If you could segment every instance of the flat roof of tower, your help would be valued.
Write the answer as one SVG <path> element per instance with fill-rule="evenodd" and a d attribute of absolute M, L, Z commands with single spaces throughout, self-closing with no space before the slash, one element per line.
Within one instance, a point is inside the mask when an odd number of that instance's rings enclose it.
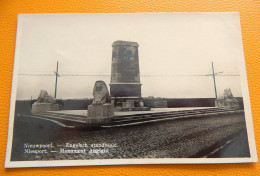
<path fill-rule="evenodd" d="M 138 47 L 140 45 L 136 42 L 128 41 L 116 40 L 118 41 L 113 42 L 112 46 L 116 46 L 120 45 L 123 46 L 134 46 Z"/>

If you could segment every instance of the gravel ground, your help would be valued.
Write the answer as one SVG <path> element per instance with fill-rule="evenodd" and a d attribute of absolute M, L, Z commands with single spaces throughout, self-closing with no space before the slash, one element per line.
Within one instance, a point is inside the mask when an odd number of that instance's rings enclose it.
<path fill-rule="evenodd" d="M 16 117 L 11 160 L 13 161 L 42 160 L 99 159 L 122 158 L 179 158 L 200 157 L 205 156 L 214 150 L 224 144 L 223 140 L 237 137 L 235 142 L 240 144 L 229 154 L 227 154 L 232 145 L 230 145 L 226 153 L 216 155 L 216 157 L 249 157 L 249 153 L 247 138 L 247 134 L 240 137 L 242 132 L 246 134 L 246 130 L 244 118 L 244 114 L 240 114 L 206 117 L 200 118 L 196 118 L 154 123 L 135 126 L 112 128 L 86 129 L 66 129 L 59 127 L 44 120 L 39 120 L 23 117 Z M 45 154 L 34 154 L 30 153 L 25 154 L 24 144 L 47 144 L 52 143 L 52 148 L 47 148 Z M 85 149 L 84 153 L 60 153 L 60 149 L 69 150 L 81 150 Z M 66 143 L 75 144 L 81 143 L 82 144 L 86 143 L 89 147 L 66 147 Z M 104 144 L 113 144 L 114 146 L 110 148 L 106 147 L 95 147 L 90 144 Z M 105 153 L 88 153 L 92 149 L 96 149 L 96 151 L 101 152 L 101 149 L 105 149 Z M 241 153 L 240 149 L 247 150 L 248 152 Z M 31 148 L 32 151 L 40 148 Z"/>

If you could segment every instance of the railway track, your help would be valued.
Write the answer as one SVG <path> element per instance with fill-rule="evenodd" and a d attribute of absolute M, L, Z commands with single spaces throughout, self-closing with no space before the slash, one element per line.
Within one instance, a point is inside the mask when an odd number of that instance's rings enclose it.
<path fill-rule="evenodd" d="M 150 112 L 138 114 L 114 116 L 109 124 L 105 124 L 100 127 L 105 128 L 122 127 L 124 126 L 139 125 L 147 123 L 153 123 L 163 121 L 182 119 L 194 118 L 207 117 L 219 115 L 239 113 L 245 112 L 242 110 L 231 109 L 213 108 L 206 108 L 204 109 L 182 110 L 178 111 L 158 112 Z M 50 122 L 55 123 L 59 126 L 67 128 L 83 127 L 87 127 L 86 120 L 87 116 L 80 115 L 66 114 L 59 113 L 53 112 L 45 112 L 45 113 L 30 115 L 17 115 L 20 117 L 24 116 L 37 119 L 46 120 Z"/>

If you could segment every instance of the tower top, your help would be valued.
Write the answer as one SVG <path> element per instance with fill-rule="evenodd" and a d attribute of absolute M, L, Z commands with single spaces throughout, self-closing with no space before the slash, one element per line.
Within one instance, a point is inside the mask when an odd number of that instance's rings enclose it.
<path fill-rule="evenodd" d="M 113 41 L 112 47 L 117 46 L 131 46 L 138 47 L 139 46 L 137 42 L 125 41 L 118 40 L 114 42 Z"/>

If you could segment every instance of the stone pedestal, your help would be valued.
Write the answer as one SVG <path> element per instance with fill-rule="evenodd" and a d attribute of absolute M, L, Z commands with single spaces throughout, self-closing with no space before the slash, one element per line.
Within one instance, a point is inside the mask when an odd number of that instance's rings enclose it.
<path fill-rule="evenodd" d="M 93 104 L 88 106 L 88 116 L 86 120 L 87 124 L 90 124 L 94 126 L 94 125 L 98 125 L 105 124 L 110 122 L 112 117 L 114 116 L 114 109 L 112 104 Z"/>
<path fill-rule="evenodd" d="M 139 97 L 118 97 L 116 98 L 112 97 L 112 103 L 114 106 L 115 111 L 148 111 L 151 109 L 148 107 L 144 107 L 144 104 L 141 98 Z"/>
<path fill-rule="evenodd" d="M 34 103 L 32 106 L 32 108 L 31 113 L 33 114 L 37 114 L 42 113 L 48 111 L 55 111 L 59 110 L 59 104 L 47 103 Z"/>

